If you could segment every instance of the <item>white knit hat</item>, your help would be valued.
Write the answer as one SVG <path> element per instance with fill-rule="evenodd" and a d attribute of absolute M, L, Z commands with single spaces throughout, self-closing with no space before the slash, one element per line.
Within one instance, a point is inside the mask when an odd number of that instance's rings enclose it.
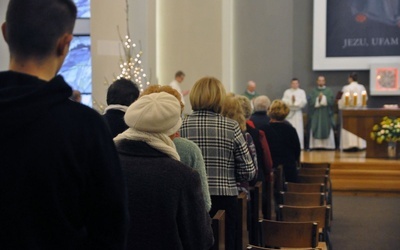
<path fill-rule="evenodd" d="M 175 96 L 164 92 L 154 93 L 140 97 L 137 101 L 130 105 L 125 114 L 124 118 L 125 122 L 129 127 L 143 132 L 156 133 L 160 133 L 168 135 L 171 135 L 178 131 L 182 123 L 181 116 L 181 107 L 179 102 Z"/>

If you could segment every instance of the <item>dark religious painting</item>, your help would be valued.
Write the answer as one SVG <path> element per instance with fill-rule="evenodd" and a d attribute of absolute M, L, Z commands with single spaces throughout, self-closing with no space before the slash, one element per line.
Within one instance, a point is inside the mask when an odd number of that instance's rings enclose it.
<path fill-rule="evenodd" d="M 74 0 L 75 3 L 77 7 L 78 11 L 77 18 L 89 18 L 91 17 L 90 12 L 90 0 Z"/>
<path fill-rule="evenodd" d="M 315 0 L 313 14 L 313 70 L 370 70 L 372 65 L 393 64 L 399 64 L 400 60 L 400 33 L 399 12 L 400 0 Z"/>
<path fill-rule="evenodd" d="M 67 83 L 75 90 L 79 90 L 82 94 L 82 103 L 92 107 L 91 93 L 92 95 L 92 78 L 91 47 L 91 43 L 90 36 L 74 36 L 74 37 L 70 45 L 70 49 L 69 53 L 66 58 L 62 67 L 59 72 L 64 78 Z"/>
<path fill-rule="evenodd" d="M 326 57 L 363 57 L 396 56 L 400 56 L 400 0 L 327 0 L 326 40 Z"/>

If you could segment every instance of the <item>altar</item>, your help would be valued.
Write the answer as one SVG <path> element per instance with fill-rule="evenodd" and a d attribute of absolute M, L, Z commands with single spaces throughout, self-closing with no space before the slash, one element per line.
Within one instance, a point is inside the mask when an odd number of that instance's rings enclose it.
<path fill-rule="evenodd" d="M 370 134 L 374 125 L 380 123 L 384 116 L 395 117 L 400 117 L 400 109 L 369 108 L 347 108 L 341 110 L 341 116 L 342 128 L 366 140 L 367 145 L 366 150 L 366 158 L 388 158 L 387 149 L 387 142 L 383 142 L 382 144 L 379 144 L 375 141 L 371 139 Z M 400 158 L 400 145 L 398 145 L 396 154 L 396 158 Z"/>

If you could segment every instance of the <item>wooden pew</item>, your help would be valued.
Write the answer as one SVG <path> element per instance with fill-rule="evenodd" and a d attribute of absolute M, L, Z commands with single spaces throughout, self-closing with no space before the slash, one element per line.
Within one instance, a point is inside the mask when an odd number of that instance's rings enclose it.
<path fill-rule="evenodd" d="M 260 231 L 259 222 L 258 224 L 259 219 L 263 218 L 262 207 L 262 183 L 258 181 L 255 185 L 249 188 L 250 197 L 251 197 L 250 203 L 250 207 L 249 230 L 249 240 L 250 244 L 254 245 L 258 245 L 260 242 Z"/>
<path fill-rule="evenodd" d="M 285 248 L 283 247 L 291 248 L 314 248 L 318 246 L 318 228 L 317 223 L 311 222 L 288 222 L 265 220 L 260 220 L 260 224 L 262 225 L 263 229 L 263 241 L 261 245 L 264 246 Z"/>
<path fill-rule="evenodd" d="M 248 245 L 249 241 L 249 237 L 247 223 L 247 195 L 245 192 L 241 192 L 238 196 L 238 234 L 236 238 L 236 245 L 239 247 L 236 249 L 242 249 L 246 247 Z"/>
<path fill-rule="evenodd" d="M 312 162 L 301 162 L 301 168 L 325 168 L 323 169 L 329 168 L 330 170 L 330 166 L 331 164 L 327 162 L 322 162 L 318 163 Z"/>
<path fill-rule="evenodd" d="M 280 204 L 284 205 L 297 206 L 320 206 L 325 205 L 325 193 L 303 193 L 285 192 L 281 192 L 281 199 Z"/>
<path fill-rule="evenodd" d="M 331 163 L 325 162 L 318 162 L 320 163 L 312 162 L 301 162 L 301 168 L 304 169 L 328 169 L 327 173 L 326 173 L 328 176 L 327 184 L 326 188 L 328 192 L 328 202 L 327 202 L 331 207 L 331 220 L 333 216 L 332 191 L 332 184 L 330 176 Z M 307 175 L 313 174 L 313 172 L 308 172 Z M 309 170 L 306 170 L 302 173 L 307 174 L 305 173 Z"/>
<path fill-rule="evenodd" d="M 271 220 L 273 216 L 273 205 L 274 193 L 273 195 L 274 189 L 274 173 L 272 172 L 271 171 L 269 181 L 266 182 L 266 195 L 265 193 L 266 201 L 266 210 L 264 207 L 265 213 L 262 218 L 262 214 L 261 213 L 260 218 Z"/>
<path fill-rule="evenodd" d="M 325 192 L 325 185 L 322 183 L 299 183 L 285 182 L 285 191 L 287 192 L 306 193 L 317 193 L 315 192 L 321 193 Z"/>
<path fill-rule="evenodd" d="M 329 232 L 328 230 L 330 222 L 330 206 L 308 206 L 304 207 L 298 206 L 294 206 L 280 205 L 279 208 L 279 217 L 278 215 L 280 221 L 305 222 L 312 221 L 318 223 L 319 233 L 319 238 L 320 244 L 324 249 L 328 248 L 331 249 L 331 246 L 329 236 Z M 325 242 L 326 244 L 320 243 Z"/>
<path fill-rule="evenodd" d="M 225 250 L 225 210 L 218 210 L 217 212 L 212 219 L 212 226 L 214 238 L 214 242 L 215 240 L 213 247 L 209 250 Z"/>
<path fill-rule="evenodd" d="M 332 183 L 329 174 L 321 175 L 299 174 L 298 177 L 298 181 L 301 183 L 324 183 L 325 185 L 327 196 L 326 195 L 327 200 L 327 204 L 331 206 L 331 211 L 330 209 L 331 215 L 331 219 L 333 219 L 333 209 L 332 188 Z M 307 170 L 308 169 L 317 169 L 317 167 L 312 168 L 313 164 L 311 163 L 307 163 L 309 164 L 305 164 Z M 331 168 L 319 168 L 322 169 L 327 169 L 329 170 Z M 315 164 L 316 167 L 319 164 Z"/>

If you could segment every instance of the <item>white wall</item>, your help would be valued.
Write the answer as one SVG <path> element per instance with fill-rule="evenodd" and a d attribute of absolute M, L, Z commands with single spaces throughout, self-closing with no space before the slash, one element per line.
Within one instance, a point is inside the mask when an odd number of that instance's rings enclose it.
<path fill-rule="evenodd" d="M 158 82 L 156 74 L 156 14 L 155 16 L 156 8 L 156 0 L 129 0 L 129 31 L 131 35 L 134 42 L 141 44 L 143 53 L 142 56 L 142 67 L 146 72 L 149 77 L 149 81 L 154 84 Z"/>
<path fill-rule="evenodd" d="M 123 37 L 127 34 L 126 7 L 125 0 L 104 0 L 100 1 L 91 1 L 91 28 L 92 50 L 92 59 L 93 89 L 92 91 L 94 100 L 98 103 L 106 105 L 106 94 L 108 86 L 105 82 L 107 79 L 110 84 L 116 76 L 120 73 L 119 65 L 121 52 L 120 48 L 122 48 L 118 33 L 117 27 L 119 27 L 120 32 Z"/>
<path fill-rule="evenodd" d="M 182 85 L 182 89 L 190 89 L 196 80 L 204 76 L 213 76 L 222 80 L 224 68 L 223 61 L 223 1 L 207 0 L 185 1 L 187 0 L 170 0 L 166 1 L 158 0 L 156 16 L 157 18 L 157 73 L 160 84 L 167 84 L 172 81 L 177 70 L 184 70 L 186 77 Z M 186 104 L 185 113 L 191 110 L 188 95 L 185 99 Z M 231 83 L 223 83 L 227 86 Z"/>
<path fill-rule="evenodd" d="M 5 41 L 4 40 L 2 35 L 0 35 L 1 36 L 0 41 L 0 71 L 6 70 L 8 69 L 9 61 L 9 54 L 7 45 Z M 4 20 L 5 22 L 5 17 L 8 4 L 9 1 L 3 0 L 1 0 L 0 3 L 0 24 L 3 24 Z"/>
<path fill-rule="evenodd" d="M 122 48 L 117 29 L 118 25 L 122 38 L 129 33 L 133 43 L 140 44 L 143 52 L 142 57 L 142 67 L 151 78 L 151 83 L 158 83 L 156 72 L 156 26 L 155 28 L 156 18 L 155 14 L 156 6 L 156 0 L 128 0 L 128 6 L 125 0 L 107 0 L 100 3 L 92 0 L 91 5 L 91 25 L 92 47 L 93 83 L 93 97 L 96 102 L 106 105 L 106 94 L 108 86 L 105 82 L 106 78 L 110 84 L 120 72 L 119 64 L 122 53 L 121 48 Z"/>

